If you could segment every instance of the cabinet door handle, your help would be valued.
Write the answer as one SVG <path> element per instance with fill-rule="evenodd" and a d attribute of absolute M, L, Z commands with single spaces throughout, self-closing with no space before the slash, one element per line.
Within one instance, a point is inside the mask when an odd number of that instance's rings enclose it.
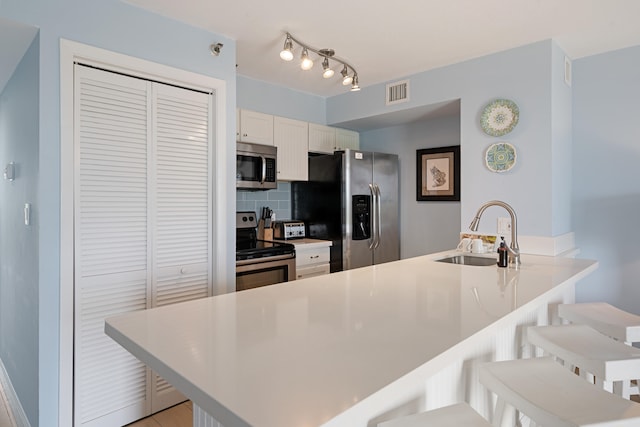
<path fill-rule="evenodd" d="M 319 255 L 313 255 L 315 256 L 310 256 L 311 259 L 319 258 Z"/>

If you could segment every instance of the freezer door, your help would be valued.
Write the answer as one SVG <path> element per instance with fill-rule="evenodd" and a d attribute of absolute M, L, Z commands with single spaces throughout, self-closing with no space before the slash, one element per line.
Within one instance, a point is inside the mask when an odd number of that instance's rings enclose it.
<path fill-rule="evenodd" d="M 373 263 L 378 264 L 398 260 L 400 256 L 399 221 L 399 165 L 398 156 L 392 154 L 374 153 L 373 158 L 373 183 L 378 192 L 376 207 L 377 211 L 374 216 L 377 222 L 374 226 L 377 233 L 377 241 L 373 256 Z"/>
<path fill-rule="evenodd" d="M 361 227 L 362 215 L 362 204 L 369 204 L 369 212 L 366 220 L 371 221 L 372 217 L 373 195 L 370 187 L 373 177 L 373 153 L 354 150 L 345 150 L 343 157 L 343 172 L 342 193 L 344 210 L 343 215 L 343 240 L 342 244 L 343 254 L 343 268 L 347 270 L 372 265 L 373 261 L 373 230 Z M 368 237 L 362 239 L 363 235 Z M 360 226 L 360 232 L 357 231 Z"/>

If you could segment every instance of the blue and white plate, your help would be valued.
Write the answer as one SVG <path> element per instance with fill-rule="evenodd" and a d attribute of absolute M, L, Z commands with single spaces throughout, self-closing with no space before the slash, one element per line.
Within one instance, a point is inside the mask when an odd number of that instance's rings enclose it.
<path fill-rule="evenodd" d="M 489 135 L 499 137 L 511 132 L 518 122 L 519 118 L 519 110 L 516 104 L 512 101 L 505 99 L 497 99 L 488 104 L 484 109 L 481 116 L 481 126 L 484 132 Z"/>
<path fill-rule="evenodd" d="M 499 143 L 493 144 L 486 150 L 485 161 L 486 165 L 489 170 L 500 173 L 508 171 L 513 168 L 516 163 L 517 154 L 514 146 L 505 142 L 501 142 Z"/>

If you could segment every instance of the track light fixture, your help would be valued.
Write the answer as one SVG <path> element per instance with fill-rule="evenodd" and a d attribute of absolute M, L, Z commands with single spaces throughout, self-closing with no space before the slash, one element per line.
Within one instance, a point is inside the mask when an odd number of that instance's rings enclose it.
<path fill-rule="evenodd" d="M 280 53 L 280 57 L 286 61 L 291 61 L 294 56 L 293 52 L 294 42 L 302 48 L 301 59 L 301 68 L 306 71 L 312 68 L 314 64 L 309 55 L 309 50 L 324 59 L 322 61 L 323 71 L 322 76 L 327 79 L 333 77 L 335 73 L 331 66 L 330 61 L 334 61 L 343 66 L 341 71 L 342 79 L 342 84 L 346 86 L 351 85 L 351 91 L 356 91 L 360 90 L 358 83 L 358 74 L 354 67 L 342 59 L 335 57 L 335 53 L 333 49 L 316 49 L 299 41 L 287 32 L 282 51 Z"/>
<path fill-rule="evenodd" d="M 304 48 L 301 55 L 301 69 L 307 71 L 305 70 L 309 70 L 313 67 L 314 63 L 309 57 L 307 48 Z"/>
<path fill-rule="evenodd" d="M 291 61 L 293 58 L 293 43 L 290 36 L 288 34 L 287 37 L 284 43 L 284 45 L 283 49 L 280 53 L 280 57 L 284 60 L 287 61 Z"/>
<path fill-rule="evenodd" d="M 348 70 L 346 64 L 343 68 L 343 69 L 341 72 L 342 78 L 343 76 L 342 85 L 346 86 L 352 83 L 352 77 L 348 75 Z"/>
<path fill-rule="evenodd" d="M 330 68 L 329 61 L 327 57 L 325 57 L 323 61 L 323 78 L 331 78 L 334 74 L 334 73 L 333 69 Z"/>

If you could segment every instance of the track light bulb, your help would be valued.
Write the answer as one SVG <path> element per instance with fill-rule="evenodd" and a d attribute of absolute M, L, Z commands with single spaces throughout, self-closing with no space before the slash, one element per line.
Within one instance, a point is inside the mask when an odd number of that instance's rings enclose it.
<path fill-rule="evenodd" d="M 326 78 L 330 78 L 334 75 L 334 71 L 330 68 L 328 58 L 325 57 L 323 61 L 323 78 L 328 79 Z"/>
<path fill-rule="evenodd" d="M 360 89 L 359 85 L 358 84 L 358 78 L 357 74 L 354 74 L 352 81 L 352 86 L 350 90 L 353 91 L 359 91 Z"/>
<path fill-rule="evenodd" d="M 293 48 L 293 44 L 290 36 L 288 34 L 287 37 L 284 43 L 283 49 L 280 53 L 281 60 L 282 59 L 286 61 L 291 61 L 293 58 L 293 54 L 292 50 Z"/>
<path fill-rule="evenodd" d="M 313 61 L 309 58 L 307 48 L 304 48 L 302 52 L 301 59 L 301 69 L 307 71 L 305 70 L 310 70 L 313 66 Z"/>
<path fill-rule="evenodd" d="M 346 86 L 352 83 L 352 77 L 348 75 L 348 70 L 346 64 L 343 68 L 343 71 L 342 69 L 341 74 L 343 77 L 342 85 Z"/>

